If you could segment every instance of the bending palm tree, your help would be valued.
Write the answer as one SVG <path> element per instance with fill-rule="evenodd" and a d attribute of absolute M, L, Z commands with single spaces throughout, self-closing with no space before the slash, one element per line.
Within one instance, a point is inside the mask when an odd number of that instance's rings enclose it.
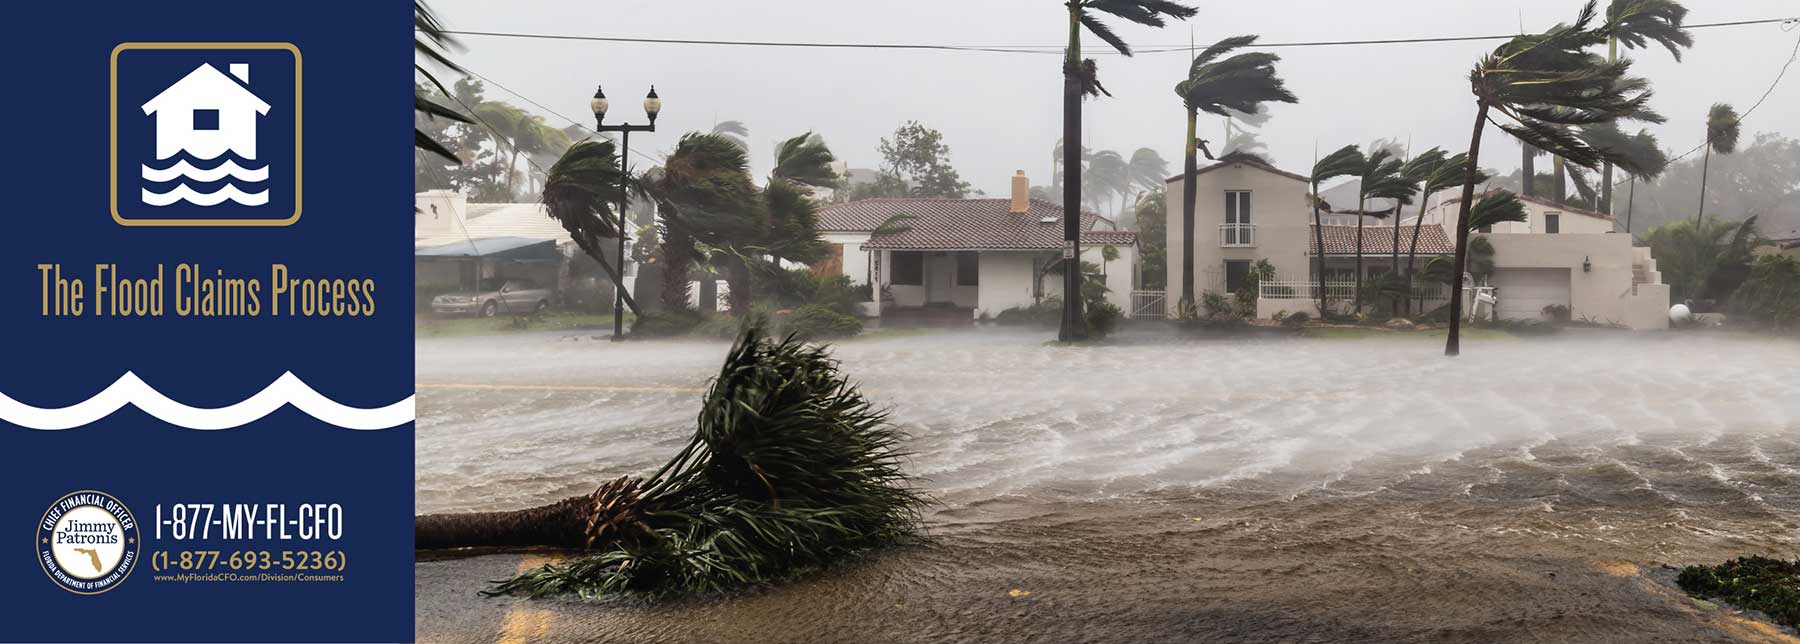
<path fill-rule="evenodd" d="M 1068 18 L 1068 46 L 1063 64 L 1064 86 L 1064 130 L 1062 140 L 1071 144 L 1064 147 L 1063 162 L 1065 177 L 1063 189 L 1065 256 L 1078 260 L 1081 228 L 1080 206 L 1082 202 L 1080 174 L 1081 108 L 1084 98 L 1106 93 L 1097 76 L 1097 64 L 1091 59 L 1083 59 L 1081 52 L 1081 34 L 1084 27 L 1125 56 L 1131 55 L 1131 48 L 1096 15 L 1107 14 L 1135 23 L 1159 28 L 1165 25 L 1165 16 L 1184 20 L 1198 13 L 1196 9 L 1171 0 L 1067 0 Z M 1063 313 L 1059 335 L 1061 341 L 1085 340 L 1088 335 L 1082 304 L 1082 271 L 1064 271 Z"/>
<path fill-rule="evenodd" d="M 1419 213 L 1415 221 L 1408 253 L 1407 292 L 1411 294 L 1414 282 L 1414 272 L 1412 268 L 1416 263 L 1418 244 L 1425 210 L 1429 204 L 1430 196 L 1461 184 L 1466 178 L 1468 159 L 1466 152 L 1443 158 L 1421 181 L 1421 195 Z M 1490 177 L 1476 169 L 1476 183 L 1486 182 Z"/>
<path fill-rule="evenodd" d="M 1596 15 L 1596 2 L 1589 0 L 1574 24 L 1560 25 L 1543 34 L 1524 35 L 1513 38 L 1483 58 L 1470 73 L 1471 89 L 1477 100 L 1477 114 L 1472 132 L 1462 200 L 1460 204 L 1451 303 L 1451 320 L 1445 354 L 1451 356 L 1459 355 L 1463 278 L 1468 256 L 1468 223 L 1474 199 L 1482 131 L 1486 123 L 1497 115 L 1513 121 L 1499 126 L 1519 139 L 1583 167 L 1592 168 L 1615 153 L 1594 149 L 1562 128 L 1608 122 L 1643 114 L 1650 96 L 1647 80 L 1628 76 L 1629 61 L 1609 63 L 1583 50 L 1604 40 L 1604 36 L 1590 27 Z"/>
<path fill-rule="evenodd" d="M 1741 118 L 1729 104 L 1719 103 L 1713 105 L 1709 111 L 1706 125 L 1707 131 L 1701 181 L 1700 199 L 1696 221 L 1703 221 L 1706 203 L 1706 188 L 1710 161 L 1710 157 L 1715 151 L 1720 154 L 1730 154 L 1734 152 L 1740 135 L 1740 124 Z"/>
<path fill-rule="evenodd" d="M 1646 48 L 1652 42 L 1660 44 L 1667 49 L 1677 62 L 1681 62 L 1683 49 L 1693 47 L 1692 35 L 1682 26 L 1688 10 L 1675 0 L 1612 0 L 1608 6 L 1602 29 L 1608 37 L 1608 63 L 1616 62 L 1620 43 L 1628 49 Z M 1613 164 L 1608 162 L 1603 165 L 1599 201 L 1599 211 L 1612 215 Z M 1641 176 L 1632 173 L 1633 182 Z"/>
<path fill-rule="evenodd" d="M 749 132 L 748 128 L 742 121 L 732 120 L 727 120 L 716 123 L 710 133 L 723 138 L 727 141 L 748 152 L 748 143 L 747 139 Z"/>
<path fill-rule="evenodd" d="M 1653 180 L 1665 170 L 1670 161 L 1655 137 L 1647 130 L 1641 130 L 1635 135 L 1625 135 L 1613 122 L 1580 128 L 1579 136 L 1594 149 L 1607 151 L 1630 161 L 1617 166 L 1630 177 L 1633 193 L 1638 180 Z M 1610 178 L 1604 176 L 1599 199 L 1606 204 L 1610 198 Z M 1576 172 L 1577 186 L 1585 195 L 1593 190 L 1584 186 L 1585 178 Z M 1631 209 L 1628 201 L 1626 232 L 1631 233 Z M 1600 210 L 1610 214 L 1610 209 L 1604 207 Z"/>
<path fill-rule="evenodd" d="M 1197 116 L 1200 111 L 1225 117 L 1232 110 L 1245 113 L 1257 113 L 1265 102 L 1297 103 L 1297 98 L 1285 88 L 1285 82 L 1276 74 L 1275 65 L 1280 56 L 1263 52 L 1242 53 L 1220 60 L 1226 54 L 1254 43 L 1259 36 L 1245 35 L 1223 39 L 1196 55 L 1192 61 L 1186 79 L 1174 86 L 1175 92 L 1181 99 L 1187 114 L 1187 133 L 1184 150 L 1182 267 L 1179 311 L 1188 311 L 1194 306 L 1194 261 L 1197 154 Z"/>
<path fill-rule="evenodd" d="M 1097 211 L 1101 211 L 1100 205 L 1109 202 L 1111 197 L 1115 195 L 1123 196 L 1129 189 L 1130 179 L 1127 161 L 1118 153 L 1111 150 L 1102 150 L 1091 155 L 1082 179 L 1087 183 L 1083 186 L 1084 192 Z"/>
<path fill-rule="evenodd" d="M 1351 176 L 1357 174 L 1366 162 L 1357 145 L 1348 145 L 1315 162 L 1310 179 L 1312 208 L 1314 219 L 1315 257 L 1317 261 L 1316 275 L 1320 317 L 1324 318 L 1330 309 L 1327 295 L 1326 256 L 1322 223 L 1322 212 L 1329 207 L 1318 196 L 1320 184 L 1324 181 L 1343 176 Z"/>
<path fill-rule="evenodd" d="M 462 68 L 448 58 L 446 51 L 456 46 L 455 40 L 445 33 L 442 25 L 423 0 L 415 0 L 415 58 L 421 56 L 448 70 L 460 72 Z M 468 116 L 430 99 L 421 89 L 415 89 L 415 110 L 429 117 L 441 117 L 463 123 L 474 123 Z M 415 126 L 415 148 L 433 153 L 459 165 L 461 161 L 456 154 Z M 423 77 L 442 94 L 447 96 L 451 94 L 423 63 L 415 61 L 415 72 Z"/>
<path fill-rule="evenodd" d="M 416 549 L 550 546 L 584 551 L 578 556 L 523 573 L 490 591 L 535 596 L 570 593 L 589 598 L 632 591 L 660 594 L 714 592 L 776 579 L 911 538 L 919 529 L 921 511 L 929 500 L 909 486 L 897 445 L 904 436 L 849 382 L 823 348 L 769 338 L 752 326 L 733 347 L 706 392 L 692 437 L 672 459 L 648 478 L 625 477 L 602 484 L 592 493 L 521 511 L 419 516 L 415 521 Z"/>
<path fill-rule="evenodd" d="M 1434 147 L 1408 160 L 1400 167 L 1399 177 L 1408 183 L 1419 197 L 1418 217 L 1422 219 L 1424 211 L 1432 193 L 1425 184 L 1427 178 L 1446 161 L 1446 154 L 1440 147 Z M 1401 220 L 1400 210 L 1397 205 L 1393 217 L 1393 235 L 1391 265 L 1396 272 L 1403 270 L 1399 258 Z M 1405 267 L 1405 272 L 1410 276 L 1411 266 L 1410 261 Z"/>
<path fill-rule="evenodd" d="M 1366 280 L 1363 274 L 1363 253 L 1364 224 L 1367 217 L 1383 218 L 1398 215 L 1401 205 L 1410 204 L 1415 186 L 1400 174 L 1403 164 L 1401 160 L 1392 157 L 1386 148 L 1374 150 L 1365 160 L 1360 173 L 1357 210 L 1353 211 L 1357 216 L 1357 225 L 1355 247 L 1355 271 L 1354 312 L 1361 313 L 1363 303 L 1363 285 Z M 1367 201 L 1372 198 L 1392 199 L 1395 203 L 1393 210 L 1367 211 Z"/>
<path fill-rule="evenodd" d="M 1132 203 L 1136 204 L 1144 193 L 1157 190 L 1163 186 L 1168 175 L 1168 163 L 1152 148 L 1139 148 L 1133 154 L 1128 164 L 1128 176 L 1133 187 L 1140 189 L 1134 196 Z M 1132 227 L 1136 228 L 1135 213 Z"/>
<path fill-rule="evenodd" d="M 634 314 L 641 315 L 640 309 L 625 284 L 621 271 L 606 259 L 601 240 L 614 239 L 626 234 L 622 213 L 615 216 L 611 209 L 623 187 L 633 183 L 620 168 L 613 143 L 606 141 L 584 141 L 569 148 L 549 171 L 541 199 L 549 216 L 561 223 L 581 249 L 598 263 L 608 275 L 627 306 Z"/>

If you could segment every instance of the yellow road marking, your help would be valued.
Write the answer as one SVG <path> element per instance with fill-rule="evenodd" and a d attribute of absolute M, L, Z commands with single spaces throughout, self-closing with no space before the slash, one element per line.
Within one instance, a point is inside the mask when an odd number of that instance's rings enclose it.
<path fill-rule="evenodd" d="M 497 390 L 501 391 L 516 390 L 608 392 L 639 393 L 697 393 L 704 392 L 705 388 L 691 387 L 609 386 L 559 385 L 519 385 L 460 383 L 415 383 L 415 389 L 482 390 Z"/>
<path fill-rule="evenodd" d="M 496 643 L 501 644 L 526 644 L 530 642 L 545 640 L 551 631 L 555 615 L 547 609 L 529 608 L 526 599 L 508 610 L 504 617 Z M 549 557 L 538 555 L 526 555 L 519 563 L 517 571 L 521 573 L 538 568 L 554 560 Z"/>

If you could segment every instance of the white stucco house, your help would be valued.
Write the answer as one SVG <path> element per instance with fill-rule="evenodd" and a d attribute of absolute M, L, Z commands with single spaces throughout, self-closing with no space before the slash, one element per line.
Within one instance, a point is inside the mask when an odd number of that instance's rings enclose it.
<path fill-rule="evenodd" d="M 256 159 L 257 118 L 267 114 L 271 107 L 248 89 L 250 69 L 247 63 L 228 64 L 231 76 L 227 76 L 211 64 L 203 64 L 140 106 L 143 112 L 155 118 L 156 157 L 165 160 L 182 151 L 201 159 L 212 159 L 227 151 L 246 159 Z"/>
<path fill-rule="evenodd" d="M 1629 235 L 1614 233 L 1610 216 L 1523 196 L 1528 221 L 1503 224 L 1480 233 L 1495 246 L 1495 270 L 1488 283 L 1498 296 L 1497 316 L 1506 319 L 1540 319 L 1551 304 L 1567 307 L 1572 318 L 1642 329 L 1666 329 L 1669 293 L 1647 248 L 1635 248 Z M 1258 316 L 1270 316 L 1280 311 L 1317 313 L 1314 294 L 1317 264 L 1308 178 L 1250 158 L 1238 158 L 1202 168 L 1194 176 L 1196 187 L 1194 274 L 1195 292 L 1230 293 L 1241 287 L 1251 265 L 1266 259 L 1276 270 L 1276 279 L 1261 284 Z M 1356 217 L 1323 226 L 1327 288 L 1332 300 L 1346 301 L 1355 285 Z M 1430 196 L 1419 233 L 1417 268 L 1434 256 L 1453 254 L 1458 192 L 1450 191 Z M 1362 233 L 1363 279 L 1395 269 L 1392 220 L 1365 220 Z M 1170 313 L 1174 312 L 1183 260 L 1181 208 L 1182 176 L 1168 179 L 1168 264 Z M 1401 214 L 1401 265 L 1405 265 L 1414 223 L 1421 217 Z"/>
<path fill-rule="evenodd" d="M 1044 268 L 1059 259 L 1063 243 L 1063 206 L 1028 197 L 1029 183 L 1021 171 L 1013 179 L 1011 198 L 944 199 L 936 198 L 897 198 L 869 199 L 823 208 L 818 215 L 824 239 L 831 245 L 831 257 L 817 265 L 820 269 L 839 271 L 857 284 L 876 284 L 877 315 L 892 316 L 918 311 L 937 311 L 968 319 L 995 315 L 1008 308 L 1028 306 L 1049 297 L 1060 297 L 1060 277 L 1045 274 Z M 1113 221 L 1082 211 L 1082 260 L 1100 267 L 1105 274 L 1109 301 L 1125 310 L 1129 303 L 1136 258 L 1136 233 L 1118 230 Z M 882 224 L 902 215 L 911 217 L 899 231 L 881 231 Z M 1116 249 L 1118 258 L 1105 262 L 1103 246 Z"/>

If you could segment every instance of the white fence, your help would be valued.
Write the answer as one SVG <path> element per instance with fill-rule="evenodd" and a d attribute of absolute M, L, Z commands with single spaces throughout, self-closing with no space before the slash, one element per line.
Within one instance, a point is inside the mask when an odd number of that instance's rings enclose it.
<path fill-rule="evenodd" d="M 1265 301 L 1258 309 L 1305 310 L 1315 310 L 1307 306 L 1316 304 L 1318 298 L 1318 281 L 1278 280 L 1266 280 L 1259 283 L 1259 300 Z M 1415 282 L 1412 291 L 1412 310 L 1419 312 L 1429 312 L 1448 302 L 1449 287 L 1443 284 Z M 1333 304 L 1333 310 L 1346 311 L 1353 305 L 1357 287 L 1356 282 L 1348 280 L 1326 280 L 1325 285 L 1326 299 Z M 1294 306 L 1283 308 L 1282 301 L 1293 301 Z"/>
<path fill-rule="evenodd" d="M 1128 317 L 1132 319 L 1161 319 L 1166 317 L 1167 311 L 1166 292 L 1161 290 L 1133 290 L 1131 294 L 1130 302 L 1131 306 Z"/>

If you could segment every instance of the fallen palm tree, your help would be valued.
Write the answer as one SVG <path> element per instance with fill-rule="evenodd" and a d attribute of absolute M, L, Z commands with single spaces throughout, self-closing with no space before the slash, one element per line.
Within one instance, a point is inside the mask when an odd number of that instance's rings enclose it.
<path fill-rule="evenodd" d="M 705 396 L 693 438 L 674 458 L 648 478 L 625 477 L 603 484 L 590 494 L 520 511 L 418 516 L 414 542 L 418 549 L 548 546 L 582 550 L 581 556 L 524 573 L 497 585 L 491 593 L 538 596 L 569 592 L 589 597 L 630 591 L 658 594 L 723 590 L 781 578 L 916 536 L 926 497 L 911 488 L 900 468 L 899 431 L 846 380 L 824 349 L 789 339 L 776 341 L 753 326 L 735 344 Z"/>

